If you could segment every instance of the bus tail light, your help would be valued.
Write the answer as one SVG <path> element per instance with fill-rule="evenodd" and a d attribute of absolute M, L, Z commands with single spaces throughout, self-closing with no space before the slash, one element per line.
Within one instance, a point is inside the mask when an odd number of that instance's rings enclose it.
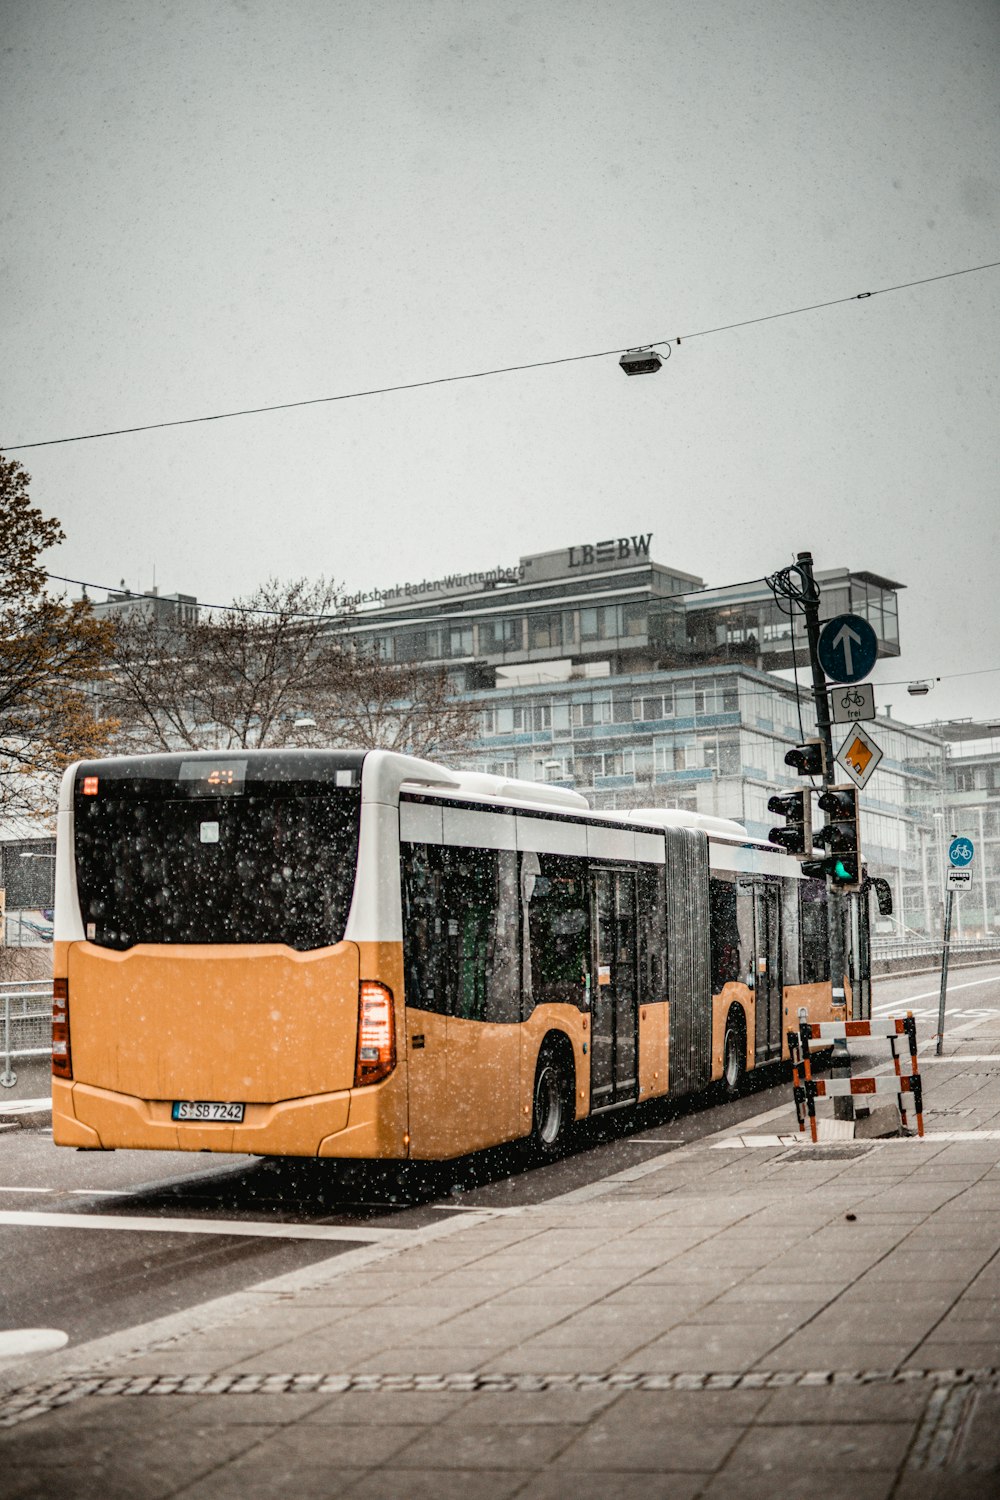
<path fill-rule="evenodd" d="M 54 978 L 53 985 L 52 1029 L 52 1072 L 54 1076 L 65 1079 L 72 1079 L 69 1015 L 68 978 Z"/>
<path fill-rule="evenodd" d="M 379 982 L 362 980 L 359 989 L 359 1019 L 355 1087 L 380 1082 L 391 1073 L 396 1064 L 395 1028 L 393 997 L 390 989 Z"/>

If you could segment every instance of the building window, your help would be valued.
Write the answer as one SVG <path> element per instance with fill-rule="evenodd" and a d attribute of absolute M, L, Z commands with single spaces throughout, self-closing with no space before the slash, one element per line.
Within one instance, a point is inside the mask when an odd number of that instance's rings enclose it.
<path fill-rule="evenodd" d="M 648 632 L 648 615 L 647 606 L 643 603 L 631 603 L 624 606 L 623 611 L 623 632 L 626 637 L 638 637 L 645 636 Z"/>
<path fill-rule="evenodd" d="M 600 753 L 594 757 L 594 771 L 596 775 L 610 777 L 617 777 L 634 774 L 634 758 L 631 750 Z"/>
<path fill-rule="evenodd" d="M 568 736 L 570 732 L 570 705 L 564 702 L 557 702 L 552 707 L 552 728 L 555 736 Z"/>
<path fill-rule="evenodd" d="M 431 632 L 412 630 L 401 632 L 396 636 L 395 645 L 395 652 L 397 661 L 420 661 L 428 659 L 430 641 L 429 639 Z"/>
<path fill-rule="evenodd" d="M 617 606 L 604 606 L 580 609 L 580 637 L 583 642 L 613 638 L 619 634 L 619 610 Z"/>
<path fill-rule="evenodd" d="M 721 775 L 738 775 L 740 770 L 740 750 L 738 740 L 720 740 L 719 746 L 718 768 Z"/>
<path fill-rule="evenodd" d="M 610 699 L 594 699 L 585 703 L 572 705 L 572 721 L 575 727 L 591 727 L 596 724 L 608 724 L 612 722 L 612 705 Z"/>
<path fill-rule="evenodd" d="M 471 655 L 473 650 L 473 634 L 471 625 L 453 625 L 447 629 L 448 655 L 454 657 Z"/>
<path fill-rule="evenodd" d="M 561 615 L 553 613 L 529 616 L 529 649 L 549 649 L 561 646 Z"/>
<path fill-rule="evenodd" d="M 523 649 L 522 618 L 502 618 L 479 622 L 479 654 L 488 655 Z"/>

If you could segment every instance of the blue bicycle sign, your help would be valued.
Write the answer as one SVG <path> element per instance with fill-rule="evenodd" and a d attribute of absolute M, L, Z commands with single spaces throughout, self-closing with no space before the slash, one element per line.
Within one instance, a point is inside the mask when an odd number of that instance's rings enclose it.
<path fill-rule="evenodd" d="M 970 865 L 974 857 L 974 846 L 970 838 L 962 836 L 953 839 L 949 847 L 949 859 L 952 867 L 960 869 Z"/>

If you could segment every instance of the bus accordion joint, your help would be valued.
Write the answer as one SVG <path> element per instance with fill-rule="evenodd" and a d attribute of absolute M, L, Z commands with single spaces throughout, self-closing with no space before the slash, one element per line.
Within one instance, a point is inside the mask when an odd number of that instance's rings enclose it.
<path fill-rule="evenodd" d="M 64 1079 L 72 1079 L 69 1018 L 68 978 L 54 978 L 53 984 L 52 1029 L 52 1072 L 54 1076 Z"/>
<path fill-rule="evenodd" d="M 357 1054 L 354 1086 L 358 1087 L 380 1082 L 392 1072 L 396 1064 L 395 1025 L 393 998 L 391 990 L 382 983 L 361 979 L 359 987 L 359 1012 Z"/>

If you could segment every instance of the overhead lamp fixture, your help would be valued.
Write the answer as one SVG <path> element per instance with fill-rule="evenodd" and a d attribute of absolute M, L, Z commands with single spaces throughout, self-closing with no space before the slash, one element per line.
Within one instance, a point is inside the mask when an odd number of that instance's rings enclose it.
<path fill-rule="evenodd" d="M 622 356 L 619 362 L 622 369 L 627 376 L 631 376 L 658 372 L 663 363 L 663 359 L 657 351 L 649 347 L 628 350 Z"/>
<path fill-rule="evenodd" d="M 926 696 L 930 691 L 933 684 L 929 681 L 915 681 L 907 685 L 907 691 L 910 696 Z"/>

